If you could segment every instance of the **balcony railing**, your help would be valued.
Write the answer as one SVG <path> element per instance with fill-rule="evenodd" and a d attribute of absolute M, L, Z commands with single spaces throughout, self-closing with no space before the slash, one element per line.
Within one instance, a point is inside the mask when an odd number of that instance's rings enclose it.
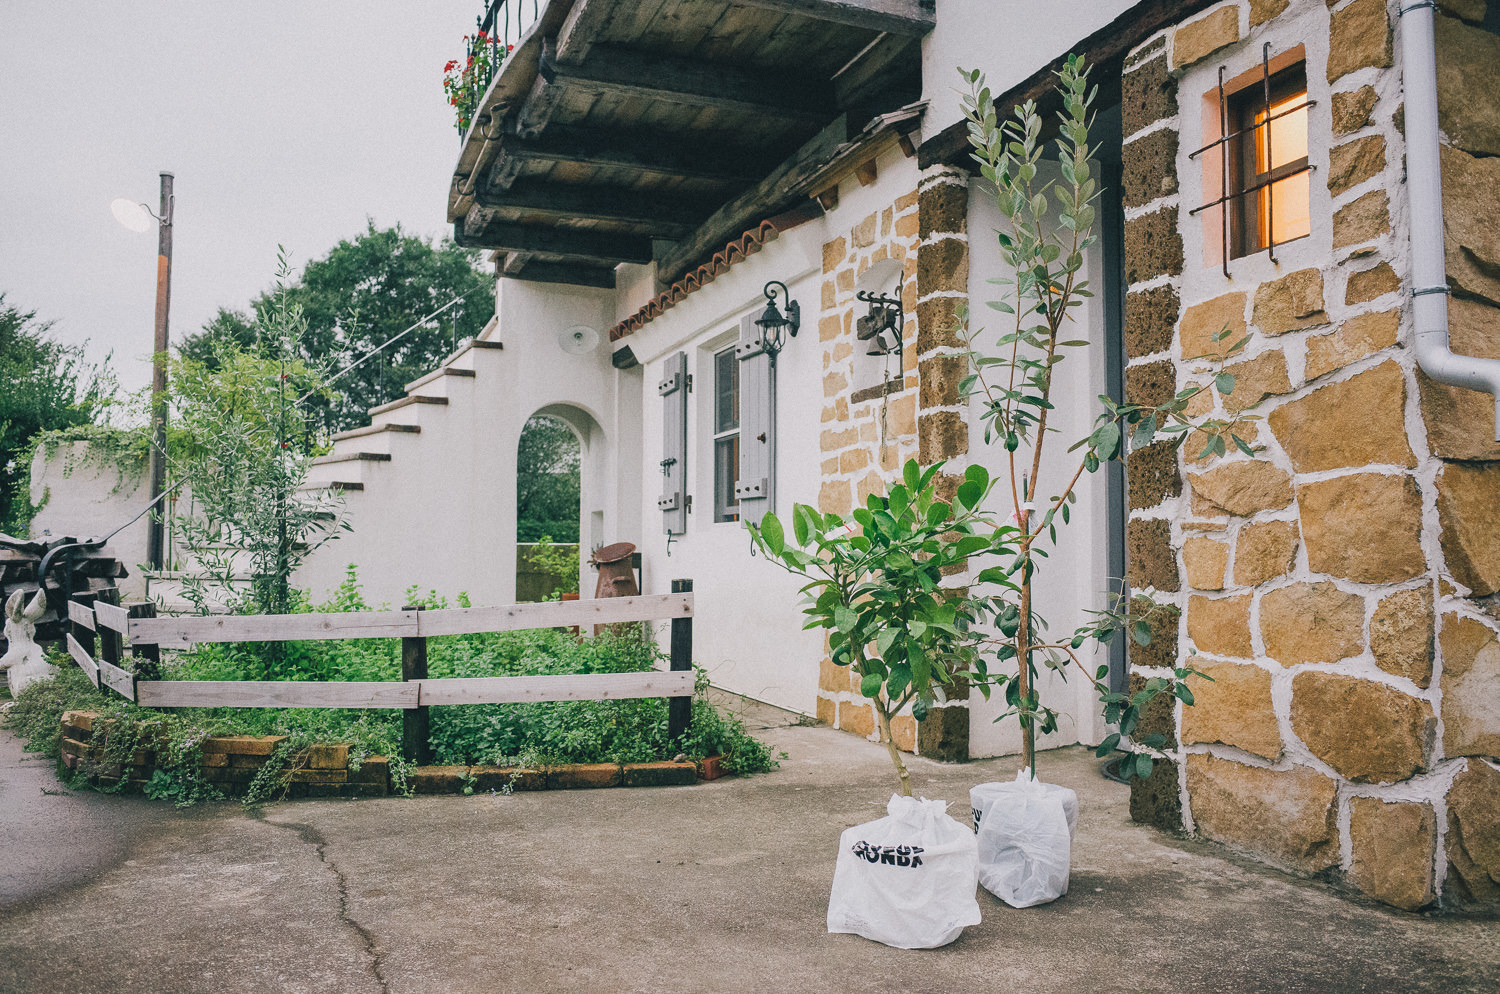
<path fill-rule="evenodd" d="M 476 18 L 476 31 L 467 37 L 464 60 L 458 64 L 461 77 L 456 92 L 450 89 L 450 95 L 457 97 L 455 122 L 462 143 L 490 83 L 513 47 L 536 20 L 540 12 L 541 0 L 490 0 L 483 14 Z"/>

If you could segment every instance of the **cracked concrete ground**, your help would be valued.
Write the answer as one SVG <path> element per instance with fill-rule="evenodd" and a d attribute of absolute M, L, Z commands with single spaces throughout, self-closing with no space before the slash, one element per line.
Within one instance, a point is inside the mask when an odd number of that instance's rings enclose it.
<path fill-rule="evenodd" d="M 1042 755 L 1042 775 L 1078 790 L 1082 806 L 1069 895 L 1048 906 L 1014 911 L 981 891 L 982 922 L 943 950 L 907 952 L 824 930 L 838 833 L 882 814 L 894 780 L 882 748 L 830 730 L 769 722 L 763 736 L 790 755 L 775 774 L 674 788 L 286 803 L 250 813 L 231 803 L 180 811 L 141 799 L 58 793 L 50 763 L 22 755 L 14 737 L 0 734 L 0 992 L 323 992 L 1020 990 L 1025 991 L 1488 991 L 1500 988 L 1500 922 L 1402 914 L 1262 868 L 1211 845 L 1176 840 L 1128 821 L 1125 787 L 1100 779 L 1092 753 L 1075 748 Z M 915 759 L 912 772 L 919 793 L 962 803 L 975 782 L 1014 776 L 1008 759 L 948 766 Z"/>

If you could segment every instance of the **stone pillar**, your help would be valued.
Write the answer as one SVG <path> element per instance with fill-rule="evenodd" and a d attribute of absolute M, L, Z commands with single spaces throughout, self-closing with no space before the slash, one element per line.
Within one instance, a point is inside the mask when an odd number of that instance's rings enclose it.
<path fill-rule="evenodd" d="M 966 408 L 958 386 L 968 372 L 960 315 L 968 300 L 969 257 L 967 227 L 969 190 L 967 173 L 942 166 L 925 172 L 919 184 L 916 284 L 916 352 L 919 385 L 917 423 L 919 460 L 924 466 L 946 460 L 948 469 L 939 479 L 939 490 L 951 500 L 969 453 L 969 427 Z M 970 719 L 967 685 L 942 706 L 932 708 L 917 728 L 919 754 L 942 760 L 961 761 L 969 759 Z"/>

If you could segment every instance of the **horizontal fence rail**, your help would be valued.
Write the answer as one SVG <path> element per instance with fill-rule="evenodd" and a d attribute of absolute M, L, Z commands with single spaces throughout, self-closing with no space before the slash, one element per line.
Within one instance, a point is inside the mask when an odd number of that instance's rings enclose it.
<path fill-rule="evenodd" d="M 500 607 L 286 615 L 164 617 L 128 620 L 128 633 L 133 643 L 150 643 L 169 648 L 188 648 L 196 644 L 265 641 L 297 641 L 358 638 L 400 638 L 489 633 L 540 628 L 580 626 L 691 617 L 693 604 L 691 594 L 670 594 L 512 605 Z"/>
<path fill-rule="evenodd" d="M 426 709 L 431 706 L 652 698 L 670 698 L 669 734 L 675 738 L 687 730 L 695 684 L 691 663 L 692 580 L 676 580 L 671 594 L 509 605 L 501 607 L 318 614 L 158 618 L 149 603 L 122 607 L 108 599 L 68 601 L 67 651 L 97 689 L 108 688 L 146 707 L 398 708 L 404 711 L 403 751 L 420 762 L 429 759 Z M 508 677 L 428 678 L 426 661 L 427 637 L 665 620 L 672 622 L 670 669 L 620 673 L 536 675 Z M 160 647 L 185 648 L 202 643 L 364 638 L 402 638 L 402 681 L 190 681 L 154 679 Z M 123 652 L 121 634 L 128 634 L 137 663 L 136 674 L 119 666 Z"/>

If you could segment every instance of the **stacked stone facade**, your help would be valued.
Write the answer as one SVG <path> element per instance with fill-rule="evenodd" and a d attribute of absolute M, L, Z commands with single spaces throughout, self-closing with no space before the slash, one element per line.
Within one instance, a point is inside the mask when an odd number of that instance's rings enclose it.
<path fill-rule="evenodd" d="M 1387 903 L 1409 909 L 1500 897 L 1500 609 L 1500 462 L 1491 397 L 1430 383 L 1415 366 L 1411 319 L 1400 78 L 1393 47 L 1394 2 L 1368 0 L 1237 0 L 1219 5 L 1140 45 L 1127 61 L 1123 78 L 1127 387 L 1130 402 L 1154 404 L 1217 373 L 1212 336 L 1226 326 L 1250 343 L 1224 367 L 1236 378 L 1231 393 L 1202 393 L 1195 413 L 1254 418 L 1242 433 L 1254 451 L 1201 458 L 1203 439 L 1190 437 L 1178 450 L 1159 442 L 1128 455 L 1130 584 L 1173 606 L 1179 622 L 1130 660 L 1137 680 L 1188 661 L 1215 679 L 1195 682 L 1196 705 L 1154 715 L 1180 745 L 1184 763 L 1164 763 L 1134 790 L 1134 816 L 1215 839 L 1293 871 L 1331 875 Z M 1185 138 L 1213 87 L 1215 65 L 1269 41 L 1273 55 L 1306 43 L 1313 195 L 1311 244 L 1327 251 L 1283 251 L 1297 265 L 1235 259 L 1228 278 L 1192 248 L 1219 236 L 1189 210 L 1213 197 Z M 1500 158 L 1500 38 L 1483 29 L 1483 0 L 1447 0 L 1438 19 L 1446 231 L 1455 351 L 1500 358 Z"/>
<path fill-rule="evenodd" d="M 917 355 L 914 346 L 917 261 L 918 193 L 910 190 L 889 205 L 862 218 L 846 232 L 823 244 L 823 275 L 818 327 L 822 358 L 824 401 L 820 422 L 821 480 L 817 503 L 820 511 L 846 516 L 872 493 L 880 494 L 917 450 Z M 876 384 L 855 384 L 856 353 L 868 351 L 870 345 L 855 338 L 855 322 L 868 307 L 856 299 L 856 280 L 875 263 L 892 258 L 902 263 L 901 291 L 908 324 L 903 330 L 904 351 L 898 368 L 894 358 L 886 359 L 886 372 Z M 836 666 L 826 654 L 821 664 L 816 714 L 820 720 L 866 738 L 879 739 L 873 706 L 859 693 L 859 681 L 850 668 Z M 910 752 L 917 748 L 916 722 L 907 713 L 892 720 L 892 735 L 901 749 Z"/>
<path fill-rule="evenodd" d="M 968 268 L 967 220 L 968 178 L 963 172 L 940 169 L 922 177 L 919 186 L 824 245 L 820 321 L 825 402 L 821 417 L 822 466 L 819 508 L 844 515 L 872 493 L 881 493 L 907 459 L 916 458 L 925 465 L 943 460 L 958 461 L 968 452 L 968 432 L 958 388 L 968 369 L 958 328 L 958 310 L 967 298 Z M 860 386 L 852 383 L 855 354 L 869 347 L 855 338 L 854 323 L 867 307 L 855 297 L 856 279 L 872 265 L 889 257 L 903 262 L 902 297 L 906 320 L 901 370 L 888 381 Z M 968 759 L 969 715 L 965 688 L 917 722 L 907 713 L 892 720 L 892 735 L 900 749 L 944 760 Z M 817 710 L 819 719 L 872 740 L 879 738 L 875 713 L 849 669 L 836 666 L 826 655 L 821 664 Z M 952 488 L 959 477 L 946 473 L 941 484 Z"/>

